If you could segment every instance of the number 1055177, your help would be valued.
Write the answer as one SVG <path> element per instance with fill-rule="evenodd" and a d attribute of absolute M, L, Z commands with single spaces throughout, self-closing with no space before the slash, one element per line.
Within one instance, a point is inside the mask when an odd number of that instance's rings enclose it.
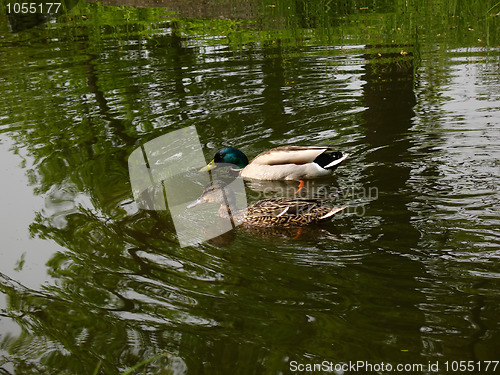
<path fill-rule="evenodd" d="M 45 3 L 7 3 L 6 6 L 8 14 L 12 14 L 45 13 L 45 14 L 52 13 L 57 13 L 62 3 L 53 3 L 49 2 Z"/>

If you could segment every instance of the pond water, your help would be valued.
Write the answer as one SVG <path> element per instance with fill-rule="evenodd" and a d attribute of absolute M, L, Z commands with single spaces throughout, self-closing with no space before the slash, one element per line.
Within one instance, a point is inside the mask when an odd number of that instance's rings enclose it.
<path fill-rule="evenodd" d="M 491 373 L 500 359 L 500 122 L 500 70 L 499 5 L 492 1 L 434 1 L 424 5 L 416 1 L 260 1 L 154 2 L 132 0 L 98 3 L 67 1 L 56 15 L 31 17 L 7 14 L 6 1 L 0 1 L 0 167 L 4 176 L 1 189 L 0 340 L 0 370 L 6 374 L 116 374 L 136 367 L 136 374 L 210 374 L 299 373 L 316 363 L 339 374 L 350 372 L 341 366 L 364 360 L 360 373 L 391 373 L 385 365 L 423 365 L 415 373 L 457 373 L 459 361 L 468 361 L 468 373 Z M 348 208 L 328 222 L 289 231 L 250 231 L 239 228 L 197 246 L 180 247 L 169 211 L 140 210 L 133 198 L 127 161 L 132 152 L 154 138 L 195 125 L 207 162 L 221 146 L 233 145 L 250 156 L 279 145 L 328 145 L 351 155 L 331 177 L 307 183 L 301 194 L 308 197 L 326 191 Z M 293 188 L 294 184 L 247 183 L 249 202 Z"/>

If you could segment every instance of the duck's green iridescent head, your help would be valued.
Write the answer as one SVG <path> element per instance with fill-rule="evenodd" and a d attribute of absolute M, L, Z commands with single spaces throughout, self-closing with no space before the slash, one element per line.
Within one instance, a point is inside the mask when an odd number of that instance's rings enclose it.
<path fill-rule="evenodd" d="M 245 167 L 249 163 L 248 159 L 244 153 L 237 149 L 232 147 L 225 147 L 216 153 L 213 160 L 205 167 L 200 170 L 203 171 L 208 171 L 213 169 L 217 167 L 217 163 L 233 164 L 234 165 L 241 169 Z"/>

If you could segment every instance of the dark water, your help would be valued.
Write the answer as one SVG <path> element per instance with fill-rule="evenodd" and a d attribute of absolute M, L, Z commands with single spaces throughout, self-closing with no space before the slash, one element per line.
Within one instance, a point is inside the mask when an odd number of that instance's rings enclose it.
<path fill-rule="evenodd" d="M 65 4 L 65 12 L 24 30 L 3 12 L 0 18 L 0 146 L 2 181 L 1 313 L 0 318 L 1 373 L 11 374 L 115 374 L 140 365 L 136 373 L 161 374 L 293 373 L 300 365 L 323 363 L 342 364 L 361 360 L 376 367 L 360 369 L 359 373 L 390 373 L 379 364 L 435 364 L 439 367 L 417 369 L 416 373 L 458 373 L 459 361 L 469 361 L 468 373 L 491 372 L 500 359 L 499 293 L 500 221 L 500 100 L 499 7 L 492 1 L 470 3 L 438 1 L 422 5 L 400 1 L 350 2 L 233 3 L 215 2 L 201 7 L 193 3 L 164 2 L 165 8 L 128 8 L 87 3 Z M 333 192 L 348 209 L 329 222 L 295 231 L 265 233 L 239 229 L 195 247 L 179 247 L 169 212 L 140 211 L 133 200 L 126 159 L 139 146 L 166 133 L 195 124 L 207 161 L 223 144 L 236 146 L 251 156 L 276 145 L 329 145 L 352 154 L 333 177 L 306 185 L 304 193 Z M 248 184 L 248 197 L 256 199 L 265 191 L 294 188 L 289 185 Z"/>

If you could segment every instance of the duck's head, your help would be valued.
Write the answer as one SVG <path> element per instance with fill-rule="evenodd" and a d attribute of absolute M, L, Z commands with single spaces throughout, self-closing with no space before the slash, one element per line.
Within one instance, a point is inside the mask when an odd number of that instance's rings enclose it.
<path fill-rule="evenodd" d="M 203 167 L 200 171 L 208 171 L 216 168 L 218 163 L 221 164 L 231 164 L 235 166 L 240 169 L 244 168 L 249 163 L 248 159 L 244 153 L 237 149 L 232 147 L 225 147 L 220 150 L 215 154 L 214 158 L 207 166 Z"/>
<path fill-rule="evenodd" d="M 186 208 L 192 208 L 205 203 L 218 203 L 222 205 L 228 205 L 232 206 L 235 200 L 235 196 L 234 192 L 227 184 L 219 180 L 215 180 L 206 186 L 201 196 L 195 201 L 189 204 Z"/>

